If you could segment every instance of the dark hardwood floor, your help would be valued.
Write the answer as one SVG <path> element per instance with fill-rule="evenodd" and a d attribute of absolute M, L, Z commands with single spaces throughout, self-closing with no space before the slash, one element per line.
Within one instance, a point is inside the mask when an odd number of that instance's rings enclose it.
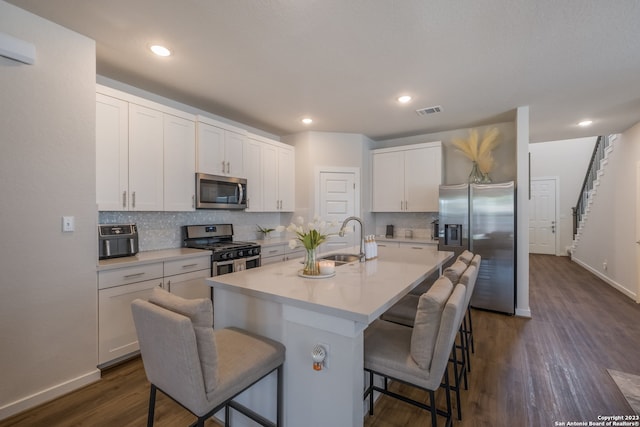
<path fill-rule="evenodd" d="M 533 318 L 525 319 L 477 310 L 473 313 L 476 351 L 472 358 L 472 370 L 469 376 L 469 390 L 462 390 L 462 421 L 454 420 L 454 425 L 465 427 L 485 426 L 489 427 L 510 426 L 537 427 L 556 426 L 555 422 L 580 421 L 596 421 L 599 415 L 621 415 L 633 413 L 606 371 L 612 369 L 640 375 L 640 306 L 565 257 L 530 255 L 530 302 Z M 0 426 L 145 426 L 149 387 L 139 358 L 105 372 L 101 381 L 31 410 L 0 422 Z M 374 416 L 365 418 L 365 427 L 428 426 L 430 422 L 427 412 L 384 396 L 376 404 Z M 195 418 L 159 392 L 155 423 L 158 427 L 189 425 Z M 423 397 L 421 392 L 396 384 L 395 388 L 416 397 Z M 210 421 L 207 426 L 219 425 Z"/>

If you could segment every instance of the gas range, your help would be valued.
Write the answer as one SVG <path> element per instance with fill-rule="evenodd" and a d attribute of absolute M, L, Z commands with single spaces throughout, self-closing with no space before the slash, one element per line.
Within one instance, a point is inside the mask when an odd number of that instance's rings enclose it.
<path fill-rule="evenodd" d="M 233 241 L 233 228 L 232 224 L 209 224 L 205 225 L 190 225 L 182 227 L 185 247 L 209 250 L 213 251 L 212 262 L 225 261 L 230 261 L 238 259 L 259 257 L 260 253 L 260 247 L 257 243 L 251 242 Z"/>

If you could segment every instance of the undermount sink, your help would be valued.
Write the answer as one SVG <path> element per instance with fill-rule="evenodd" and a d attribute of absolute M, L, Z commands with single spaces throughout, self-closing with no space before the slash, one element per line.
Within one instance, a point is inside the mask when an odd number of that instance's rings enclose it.
<path fill-rule="evenodd" d="M 359 255 L 353 254 L 346 254 L 341 253 L 337 254 L 331 254 L 323 256 L 318 259 L 322 260 L 326 260 L 335 261 L 336 266 L 338 266 L 357 261 L 360 259 Z"/>

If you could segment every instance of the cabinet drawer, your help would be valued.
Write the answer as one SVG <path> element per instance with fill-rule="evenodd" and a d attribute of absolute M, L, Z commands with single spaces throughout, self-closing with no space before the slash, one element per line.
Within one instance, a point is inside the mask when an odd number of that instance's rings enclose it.
<path fill-rule="evenodd" d="M 158 263 L 146 264 L 138 266 L 127 267 L 111 270 L 102 271 L 98 272 L 98 289 L 103 289 L 126 284 L 134 283 L 163 277 L 163 263 Z"/>
<path fill-rule="evenodd" d="M 209 254 L 207 256 L 195 258 L 190 258 L 164 262 L 164 276 L 169 276 L 201 270 L 210 270 L 211 266 L 211 258 Z"/>
<path fill-rule="evenodd" d="M 263 258 L 278 257 L 282 257 L 282 259 L 284 259 L 285 247 L 284 243 L 283 245 L 263 247 L 261 249 L 261 257 Z"/>

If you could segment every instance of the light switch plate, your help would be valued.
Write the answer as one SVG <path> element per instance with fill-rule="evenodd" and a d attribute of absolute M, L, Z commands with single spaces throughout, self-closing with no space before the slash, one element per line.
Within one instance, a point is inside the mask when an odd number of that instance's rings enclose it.
<path fill-rule="evenodd" d="M 75 231 L 75 217 L 73 216 L 63 216 L 62 219 L 62 231 L 65 232 L 71 232 Z"/>

